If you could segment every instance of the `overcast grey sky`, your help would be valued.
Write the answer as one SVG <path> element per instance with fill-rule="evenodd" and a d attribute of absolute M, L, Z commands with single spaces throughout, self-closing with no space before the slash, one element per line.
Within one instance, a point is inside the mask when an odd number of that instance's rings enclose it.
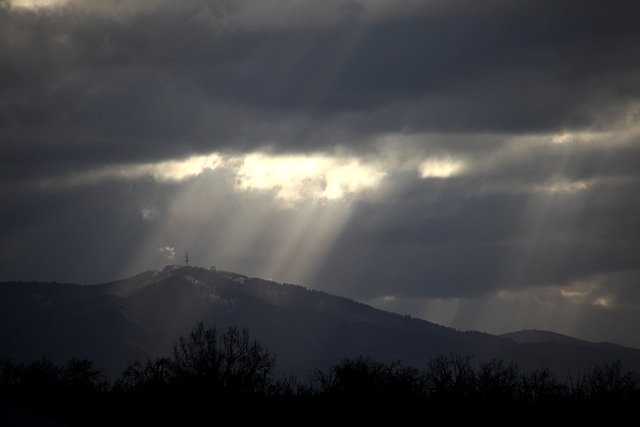
<path fill-rule="evenodd" d="M 184 261 L 187 250 L 192 265 L 210 266 L 343 295 L 381 308 L 459 328 L 499 333 L 528 328 L 547 329 L 594 341 L 608 341 L 640 348 L 640 7 L 639 1 L 387 0 L 131 0 L 0 0 L 0 280 L 39 280 L 96 284 Z"/>

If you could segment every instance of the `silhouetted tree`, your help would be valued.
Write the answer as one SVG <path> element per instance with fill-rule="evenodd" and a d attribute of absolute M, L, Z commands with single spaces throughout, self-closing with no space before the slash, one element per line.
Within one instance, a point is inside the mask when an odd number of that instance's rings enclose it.
<path fill-rule="evenodd" d="M 91 360 L 87 359 L 71 358 L 66 363 L 60 372 L 60 380 L 67 391 L 76 394 L 81 394 L 86 396 L 87 393 L 101 393 L 109 390 L 109 382 L 106 376 L 101 369 L 96 367 Z"/>
<path fill-rule="evenodd" d="M 283 375 L 276 380 L 273 374 L 276 358 L 256 340 L 251 339 L 248 330 L 230 327 L 220 335 L 215 327 L 205 328 L 201 321 L 185 336 L 180 336 L 173 346 L 173 356 L 132 362 L 111 386 L 102 371 L 89 360 L 73 358 L 60 366 L 45 357 L 29 363 L 17 364 L 8 359 L 0 359 L 0 401 L 69 425 L 113 425 L 126 417 L 131 424 L 167 423 L 194 424 L 210 414 L 212 407 L 227 409 L 234 403 L 246 405 L 256 413 L 277 415 L 294 407 L 305 413 L 323 413 L 326 421 L 348 410 L 352 414 L 372 413 L 377 421 L 383 412 L 390 415 L 399 423 L 397 416 L 427 409 L 444 413 L 461 408 L 474 410 L 473 414 L 492 414 L 497 407 L 510 408 L 514 405 L 532 409 L 551 409 L 566 408 L 572 413 L 613 408 L 633 410 L 640 403 L 639 374 L 624 371 L 620 361 L 592 367 L 569 377 L 563 384 L 545 367 L 524 374 L 515 364 L 496 359 L 472 364 L 472 357 L 454 354 L 436 356 L 427 363 L 423 371 L 405 365 L 399 360 L 383 363 L 366 356 L 344 359 L 324 370 L 316 369 L 305 386 L 296 377 Z M 544 417 L 555 412 L 539 411 Z M 239 415 L 239 423 L 249 411 Z"/>
<path fill-rule="evenodd" d="M 311 380 L 311 388 L 316 396 L 328 397 L 329 396 L 335 396 L 339 388 L 337 370 L 335 365 L 331 365 L 324 369 L 315 368 Z"/>
<path fill-rule="evenodd" d="M 168 358 L 156 358 L 158 359 L 148 360 L 143 363 L 137 360 L 129 364 L 115 385 L 117 389 L 127 392 L 142 392 L 151 393 L 163 391 L 168 387 L 172 379 L 172 361 Z"/>
<path fill-rule="evenodd" d="M 57 365 L 46 356 L 29 363 L 23 363 L 16 365 L 5 362 L 0 376 L 2 384 L 2 398 L 28 411 L 57 420 L 73 424 L 84 417 L 99 405 L 105 393 L 109 388 L 109 384 L 101 369 L 96 368 L 90 360 L 74 358 L 70 359 L 63 365 Z"/>
<path fill-rule="evenodd" d="M 443 399 L 466 399 L 471 397 L 475 392 L 475 374 L 471 361 L 471 356 L 465 356 L 457 354 L 446 355 L 442 354 L 436 356 L 429 361 L 423 374 L 426 391 L 431 398 L 442 400 Z"/>
<path fill-rule="evenodd" d="M 382 385 L 383 385 L 384 365 L 367 357 L 359 357 L 355 359 L 346 359 L 334 367 L 336 380 L 333 392 L 342 396 L 355 397 L 369 397 L 377 395 L 383 392 Z"/>
<path fill-rule="evenodd" d="M 188 336 L 180 336 L 177 343 L 174 344 L 173 353 L 173 367 L 175 375 L 185 380 L 193 378 L 205 379 L 209 382 L 218 385 L 220 382 L 220 376 L 222 368 L 222 358 L 219 348 L 217 328 L 205 328 L 202 322 L 197 322 L 196 326 L 191 330 Z"/>
<path fill-rule="evenodd" d="M 567 384 L 569 396 L 572 401 L 580 401 L 585 400 L 588 394 L 587 383 L 585 379 L 585 373 L 579 370 L 578 372 L 574 373 L 570 371 L 567 376 Z"/>
<path fill-rule="evenodd" d="M 476 378 L 476 391 L 481 401 L 488 402 L 508 402 L 516 400 L 518 393 L 519 383 L 518 385 L 519 369 L 516 364 L 510 363 L 506 364 L 503 360 L 493 359 L 494 360 L 480 362 Z"/>
<path fill-rule="evenodd" d="M 57 397 L 60 387 L 60 380 L 62 369 L 51 361 L 49 358 L 44 357 L 27 364 L 20 364 L 17 368 L 19 378 L 17 384 L 17 392 L 31 395 L 33 398 L 50 397 Z"/>
<path fill-rule="evenodd" d="M 276 358 L 256 340 L 251 340 L 248 329 L 240 329 L 231 325 L 226 332 L 220 337 L 215 327 L 205 328 L 202 322 L 198 322 L 187 337 L 181 336 L 174 346 L 173 374 L 175 380 L 181 383 L 189 383 L 190 385 L 209 392 L 242 395 L 265 394 L 276 365 Z"/>
<path fill-rule="evenodd" d="M 19 380 L 19 375 L 17 367 L 13 361 L 8 358 L 2 357 L 0 360 L 0 393 L 4 394 L 15 387 Z"/>
<path fill-rule="evenodd" d="M 319 395 L 336 399 L 355 401 L 385 400 L 389 402 L 405 401 L 409 399 L 416 399 L 422 397 L 423 385 L 418 371 L 415 367 L 406 366 L 399 360 L 388 363 L 382 363 L 374 360 L 369 357 L 360 356 L 352 359 L 344 359 L 339 363 L 330 367 L 325 371 L 315 370 L 315 382 Z"/>
<path fill-rule="evenodd" d="M 417 368 L 405 365 L 401 360 L 396 360 L 386 365 L 385 374 L 383 378 L 386 391 L 385 395 L 390 395 L 400 399 L 413 399 L 425 397 L 423 378 Z"/>
<path fill-rule="evenodd" d="M 597 364 L 592 367 L 585 375 L 585 383 L 588 399 L 605 403 L 610 403 L 614 402 L 623 403 L 629 402 L 633 400 L 637 393 L 635 381 L 632 373 L 628 372 L 624 372 L 621 362 L 619 360 L 602 366 Z"/>
<path fill-rule="evenodd" d="M 308 383 L 301 383 L 297 376 L 289 374 L 281 374 L 280 376 L 271 380 L 266 392 L 267 396 L 289 399 L 300 397 L 307 399 L 314 395 L 315 392 L 313 386 L 313 379 Z"/>
<path fill-rule="evenodd" d="M 560 383 L 552 373 L 546 368 L 541 368 L 531 372 L 521 374 L 518 400 L 525 402 L 537 404 L 542 403 L 554 403 L 566 398 L 568 391 L 568 387 L 564 384 Z"/>

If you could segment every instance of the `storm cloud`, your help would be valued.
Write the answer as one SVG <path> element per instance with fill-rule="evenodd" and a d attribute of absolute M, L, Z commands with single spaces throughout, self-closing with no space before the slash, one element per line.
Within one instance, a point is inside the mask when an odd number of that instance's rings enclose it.
<path fill-rule="evenodd" d="M 464 329 L 505 332 L 511 327 L 550 329 L 588 339 L 611 340 L 640 348 L 640 335 L 630 327 L 640 320 L 640 97 L 640 5 L 633 1 L 462 1 L 424 1 L 150 0 L 133 2 L 64 0 L 0 0 L 0 233 L 0 280 L 48 280 L 100 283 L 183 259 L 188 250 L 191 262 L 307 286 Z"/>

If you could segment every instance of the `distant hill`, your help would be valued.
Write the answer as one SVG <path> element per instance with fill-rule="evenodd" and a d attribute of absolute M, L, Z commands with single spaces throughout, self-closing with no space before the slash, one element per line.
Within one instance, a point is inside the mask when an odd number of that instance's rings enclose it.
<path fill-rule="evenodd" d="M 529 330 L 524 330 L 501 334 L 498 336 L 505 338 L 511 339 L 518 343 L 554 343 L 584 346 L 617 346 L 616 344 L 606 343 L 594 343 L 554 332 L 534 329 Z"/>
<path fill-rule="evenodd" d="M 521 331 L 499 336 L 473 331 L 461 331 L 422 320 L 377 309 L 350 299 L 289 284 L 283 284 L 230 272 L 186 266 L 168 266 L 162 270 L 144 272 L 133 277 L 100 285 L 86 285 L 32 282 L 0 282 L 0 355 L 19 361 L 28 361 L 46 356 L 59 363 L 73 357 L 87 357 L 113 377 L 120 375 L 128 363 L 171 354 L 173 344 L 180 335 L 186 335 L 198 320 L 223 332 L 229 326 L 247 327 L 250 334 L 277 356 L 277 371 L 303 378 L 317 368 L 324 368 L 345 358 L 366 355 L 383 362 L 400 359 L 406 364 L 421 368 L 438 353 L 472 355 L 474 360 L 500 359 L 514 362 L 524 369 L 535 369 L 544 366 L 562 375 L 573 369 L 620 360 L 627 369 L 640 373 L 640 350 L 605 344 L 596 344 L 545 331 Z"/>

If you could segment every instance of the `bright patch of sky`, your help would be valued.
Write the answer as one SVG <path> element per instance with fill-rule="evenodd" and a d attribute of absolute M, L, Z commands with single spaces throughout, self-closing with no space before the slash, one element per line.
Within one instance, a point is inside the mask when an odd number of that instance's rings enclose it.
<path fill-rule="evenodd" d="M 71 186 L 88 184 L 109 179 L 137 179 L 146 177 L 161 182 L 179 182 L 200 175 L 207 170 L 213 170 L 222 165 L 223 158 L 217 154 L 209 154 L 189 157 L 185 159 L 163 161 L 159 162 L 127 165 L 112 165 L 97 169 L 61 177 L 57 177 L 46 180 L 41 184 L 45 187 Z"/>
<path fill-rule="evenodd" d="M 419 168 L 420 174 L 422 178 L 446 178 L 457 175 L 463 171 L 464 165 L 463 161 L 451 158 L 432 158 L 434 159 L 429 159 L 422 163 Z"/>
<path fill-rule="evenodd" d="M 362 191 L 376 187 L 386 173 L 372 165 L 364 164 L 357 159 L 349 158 L 340 158 L 323 155 L 315 156 L 269 156 L 262 154 L 252 154 L 245 157 L 242 165 L 237 172 L 239 190 L 275 190 L 277 198 L 287 202 L 297 202 L 305 199 L 330 200 L 341 199 Z"/>
<path fill-rule="evenodd" d="M 82 185 L 109 179 L 132 179 L 149 178 L 159 182 L 181 182 L 198 176 L 208 171 L 225 168 L 234 172 L 237 180 L 236 187 L 238 191 L 273 191 L 275 198 L 287 203 L 294 203 L 306 200 L 341 200 L 378 186 L 386 173 L 379 165 L 366 163 L 356 158 L 325 155 L 269 155 L 262 153 L 253 153 L 242 156 L 224 157 L 216 153 L 206 155 L 194 156 L 184 159 L 141 164 L 108 166 L 97 170 L 49 179 L 43 182 L 43 187 L 52 187 Z"/>
<path fill-rule="evenodd" d="M 529 188 L 534 192 L 559 193 L 576 193 L 585 190 L 589 187 L 589 182 L 585 180 L 570 181 L 560 177 L 555 177 L 544 183 L 535 185 Z"/>
<path fill-rule="evenodd" d="M 288 206 L 305 201 L 333 201 L 346 200 L 380 188 L 383 183 L 392 180 L 397 173 L 416 172 L 421 179 L 446 179 L 460 176 L 479 177 L 475 191 L 519 192 L 559 194 L 574 194 L 586 190 L 607 177 L 592 177 L 585 179 L 577 179 L 564 175 L 564 167 L 571 153 L 570 144 L 590 143 L 596 139 L 592 134 L 564 134 L 530 137 L 499 141 L 492 149 L 477 153 L 461 152 L 442 153 L 436 146 L 432 150 L 419 147 L 425 141 L 417 135 L 413 140 L 400 137 L 391 142 L 387 141 L 367 156 L 348 154 L 339 151 L 302 154 L 274 154 L 259 152 L 228 154 L 214 153 L 195 155 L 187 158 L 135 164 L 117 164 L 80 172 L 48 178 L 40 183 L 44 189 L 84 185 L 106 180 L 150 179 L 162 183 L 179 183 L 195 178 L 209 171 L 223 169 L 231 172 L 235 178 L 235 190 L 244 193 L 258 192 L 269 193 L 277 200 Z M 546 167 L 546 173 L 534 173 L 527 160 L 542 156 L 555 159 L 556 164 Z M 497 170 L 523 169 L 529 169 L 520 176 L 512 178 L 493 174 Z M 391 148 L 399 146 L 412 154 L 408 157 L 398 156 Z"/>
<path fill-rule="evenodd" d="M 69 2 L 66 0 L 10 0 L 9 3 L 11 7 L 22 9 L 28 9 L 35 10 L 45 8 L 49 8 L 53 7 L 62 6 Z"/>
<path fill-rule="evenodd" d="M 560 296 L 575 304 L 589 304 L 606 308 L 611 308 L 614 304 L 612 296 L 606 293 L 607 276 L 603 274 L 584 280 L 576 281 L 567 286 L 562 287 L 558 291 Z"/>

